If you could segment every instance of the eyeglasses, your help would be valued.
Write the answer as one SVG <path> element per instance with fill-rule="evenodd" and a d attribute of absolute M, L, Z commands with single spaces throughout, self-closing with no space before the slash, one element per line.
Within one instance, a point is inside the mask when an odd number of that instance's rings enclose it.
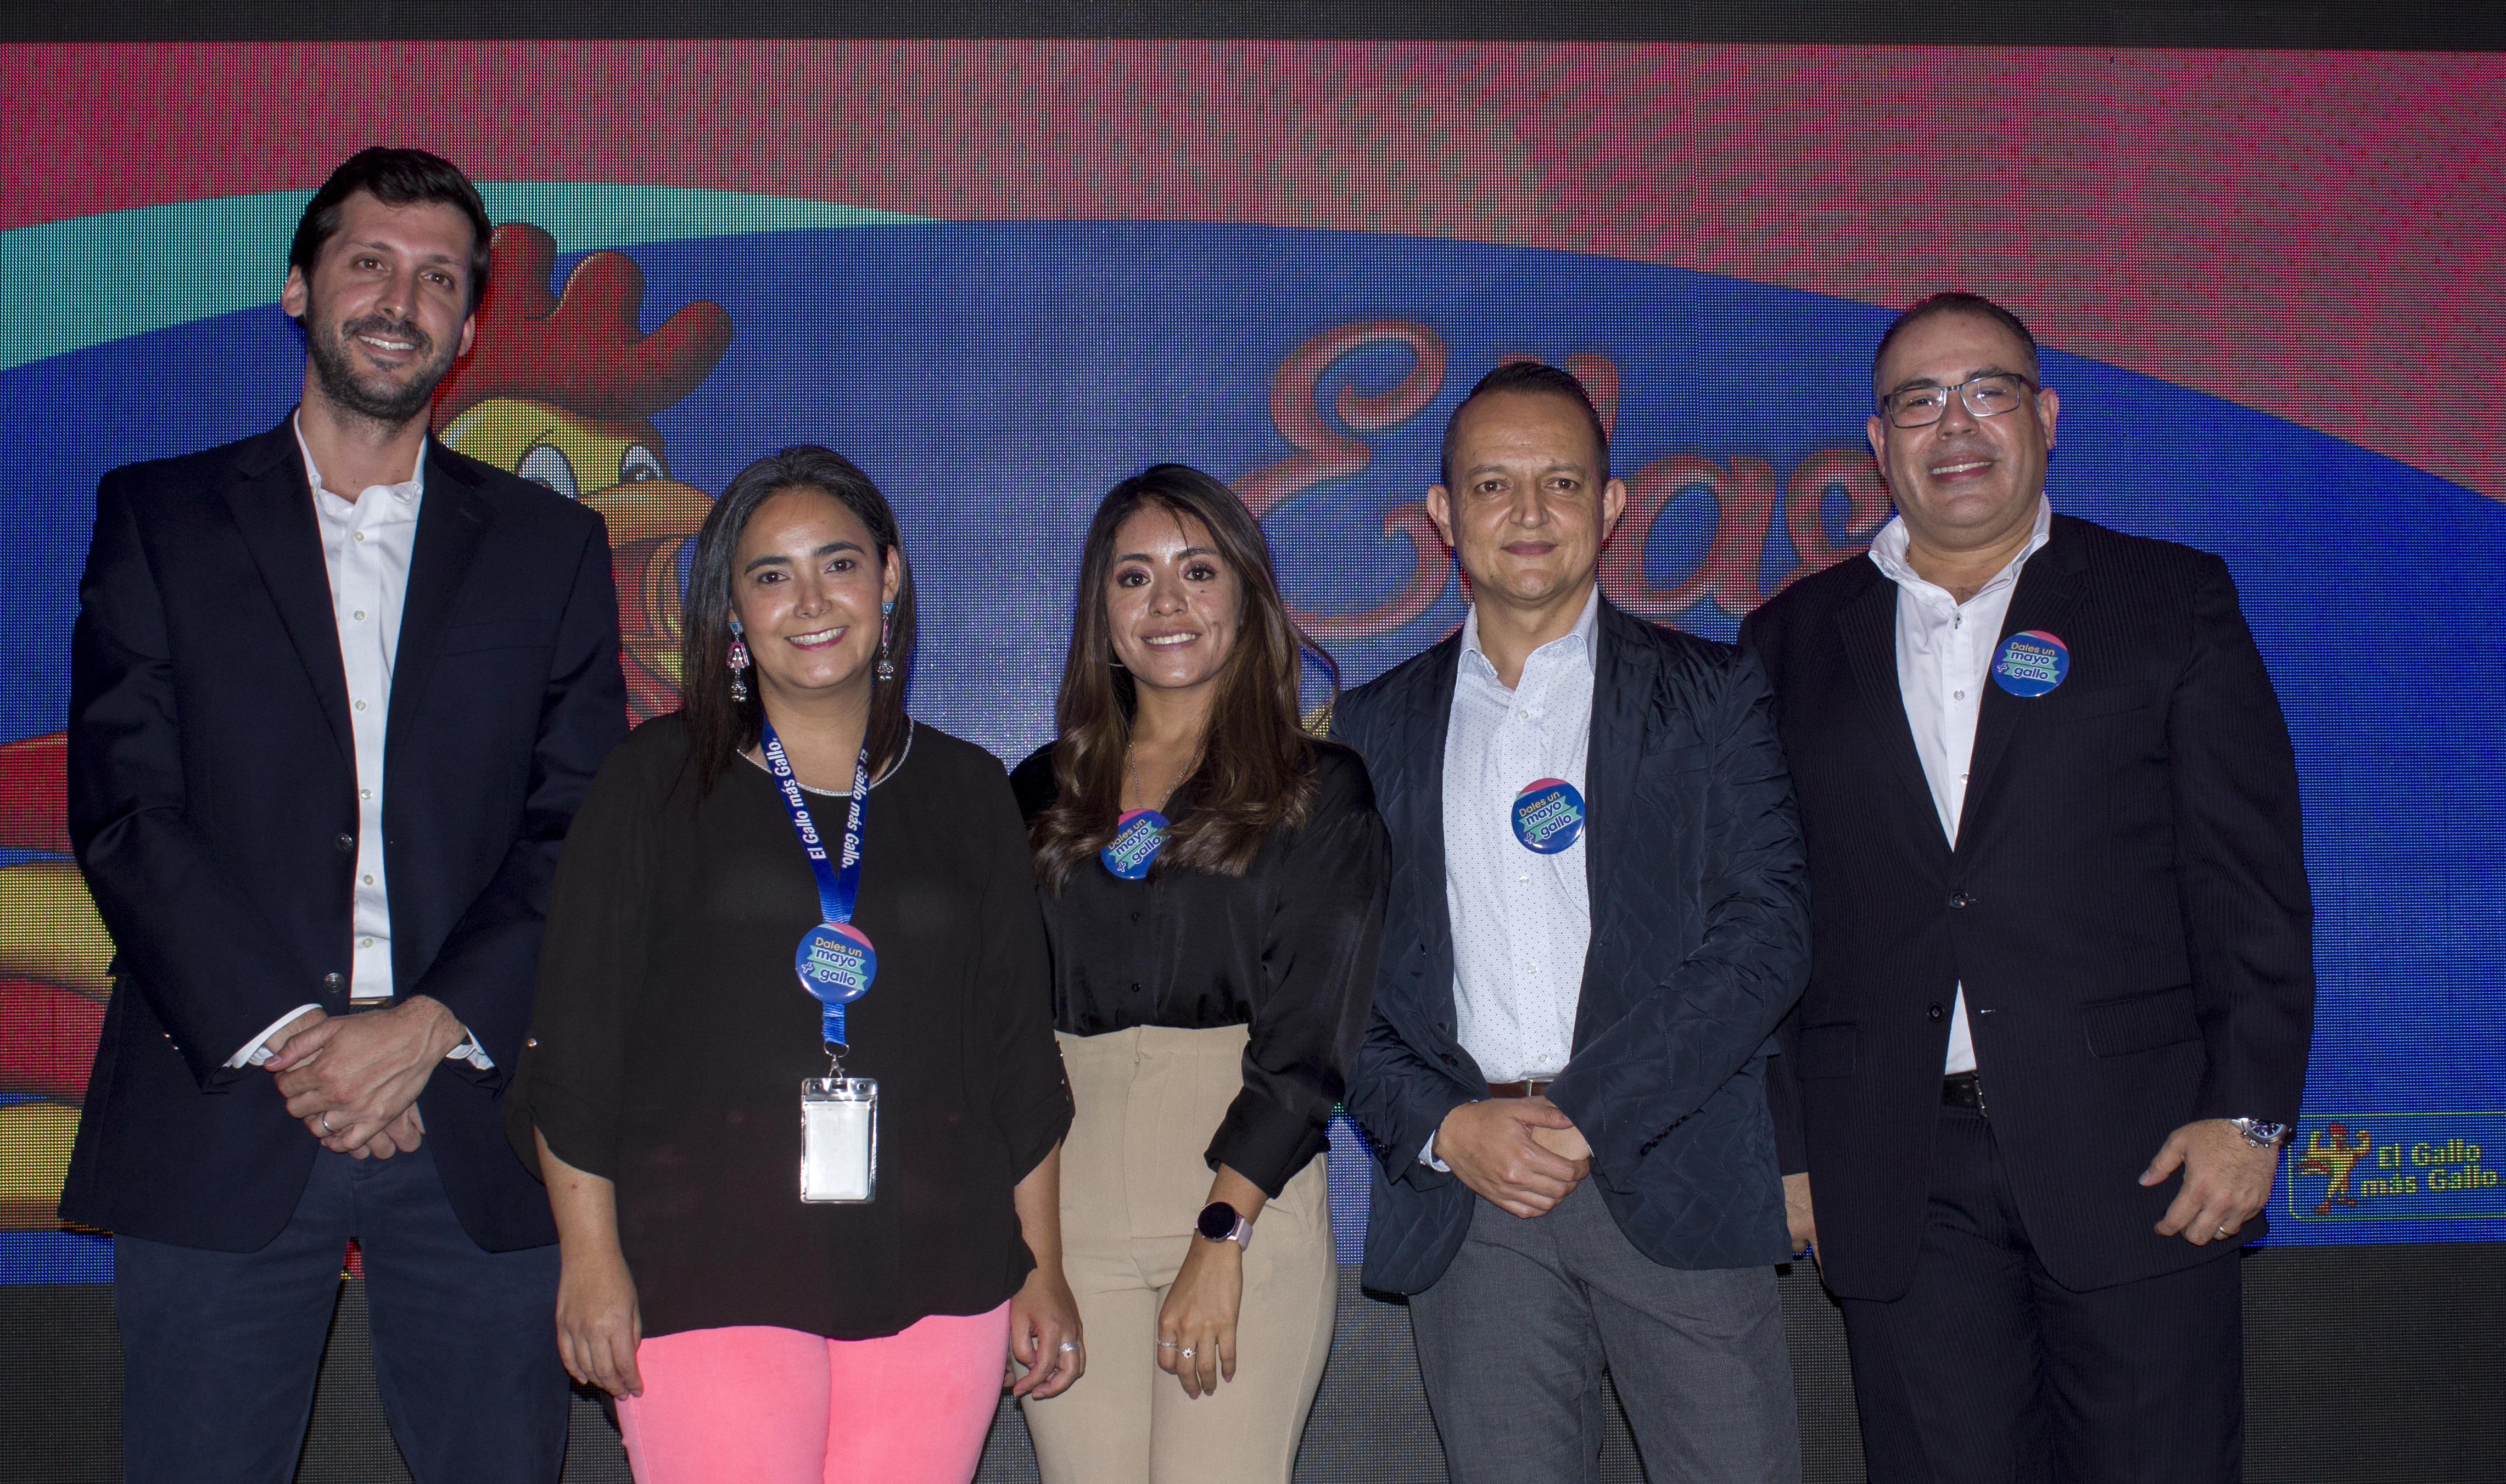
<path fill-rule="evenodd" d="M 1906 430 L 1936 424 L 1944 414 L 1952 391 L 1960 395 L 1968 411 L 1978 418 L 1997 416 L 2015 409 L 2023 401 L 2023 389 L 2033 391 L 2037 384 L 2026 376 L 2005 371 L 1978 375 L 1953 387 L 1923 385 L 1901 389 L 1882 400 L 1881 408 L 1893 426 Z"/>

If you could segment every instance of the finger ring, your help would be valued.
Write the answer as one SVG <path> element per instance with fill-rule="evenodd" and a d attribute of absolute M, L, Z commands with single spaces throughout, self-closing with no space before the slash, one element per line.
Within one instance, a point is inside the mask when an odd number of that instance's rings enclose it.
<path fill-rule="evenodd" d="M 1077 1341 L 1065 1340 L 1058 1345 L 1058 1350 L 1063 1353 L 1075 1352 L 1081 1348 Z"/>
<path fill-rule="evenodd" d="M 1178 1342 L 1167 1340 L 1162 1340 L 1158 1342 L 1158 1348 L 1177 1348 Z"/>
<path fill-rule="evenodd" d="M 1186 1359 L 1192 1359 L 1196 1354 L 1195 1348 L 1190 1347 L 1183 1347 L 1180 1351 L 1180 1355 Z"/>
<path fill-rule="evenodd" d="M 2230 1234 L 2228 1229 L 2225 1225 L 2221 1225 L 2216 1228 L 2216 1235 L 2220 1237 L 2224 1237 Z"/>
<path fill-rule="evenodd" d="M 327 1110 L 319 1114 L 322 1131 L 327 1136 L 335 1136 L 336 1132 L 329 1123 Z"/>

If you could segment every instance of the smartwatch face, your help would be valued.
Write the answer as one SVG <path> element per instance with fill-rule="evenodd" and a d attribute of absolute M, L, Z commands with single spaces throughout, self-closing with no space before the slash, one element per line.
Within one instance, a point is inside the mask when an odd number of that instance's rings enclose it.
<path fill-rule="evenodd" d="M 1233 1208 L 1223 1203 L 1212 1203 L 1204 1208 L 1198 1219 L 1198 1229 L 1200 1236 L 1212 1241 L 1225 1241 L 1233 1236 L 1238 1218 Z"/>

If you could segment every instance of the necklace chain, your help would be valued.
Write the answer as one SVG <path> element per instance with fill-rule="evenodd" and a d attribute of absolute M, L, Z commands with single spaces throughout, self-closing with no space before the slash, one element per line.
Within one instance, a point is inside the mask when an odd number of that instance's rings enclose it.
<path fill-rule="evenodd" d="M 1174 792 L 1200 760 L 1198 749 L 1181 769 L 1177 771 L 1154 806 L 1161 814 Z M 1133 744 L 1127 740 L 1125 767 L 1126 789 L 1135 796 L 1146 797 L 1139 788 Z"/>

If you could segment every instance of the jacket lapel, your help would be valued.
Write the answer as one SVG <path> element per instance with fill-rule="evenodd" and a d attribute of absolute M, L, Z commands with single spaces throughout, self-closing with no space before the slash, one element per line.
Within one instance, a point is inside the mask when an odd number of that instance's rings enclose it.
<path fill-rule="evenodd" d="M 342 757 L 354 758 L 345 675 L 312 495 L 290 421 L 244 445 L 222 493 L 308 676 Z"/>
<path fill-rule="evenodd" d="M 2046 547 L 2023 566 L 1993 653 L 2013 634 L 2040 629 L 2060 637 L 2087 585 L 2086 545 L 2066 517 L 2056 515 Z M 1965 813 L 1970 819 L 1991 781 L 1997 764 L 2021 720 L 2034 701 L 2009 693 L 1988 673 L 1984 687 L 1965 796 Z M 1962 820 L 1959 835 L 1961 841 L 1972 837 Z"/>
<path fill-rule="evenodd" d="M 1661 655 L 1636 627 L 1641 621 L 1621 612 L 1603 598 L 1597 615 L 1593 701 L 1585 771 L 1587 817 L 1585 829 L 1588 896 L 1592 920 L 1600 922 L 1618 854 L 1627 845 L 1626 830 L 1618 822 L 1631 817 L 1646 720 L 1652 704 Z M 1593 955 L 1587 954 L 1587 984 Z"/>
<path fill-rule="evenodd" d="M 393 668 L 386 737 L 396 737 L 412 713 L 439 654 L 453 604 L 477 548 L 492 518 L 492 510 L 478 492 L 479 474 L 430 437 L 416 533 Z"/>
<path fill-rule="evenodd" d="M 1945 853 L 1949 849 L 1906 713 L 1896 655 L 1897 584 L 1867 559 L 1858 559 L 1864 584 L 1837 606 L 1836 620 L 1841 647 L 1869 715 L 1870 734 L 1895 783 L 1901 825 L 1914 829 L 1919 837 Z"/>

